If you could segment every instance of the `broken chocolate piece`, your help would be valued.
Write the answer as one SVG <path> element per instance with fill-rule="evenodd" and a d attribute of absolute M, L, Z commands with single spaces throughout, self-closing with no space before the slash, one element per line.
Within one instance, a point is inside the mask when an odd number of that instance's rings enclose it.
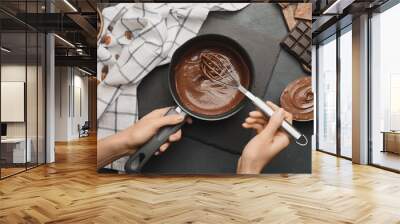
<path fill-rule="evenodd" d="M 289 4 L 287 7 L 282 9 L 283 17 L 284 15 L 285 22 L 289 30 L 291 30 L 295 27 L 297 22 L 294 16 L 295 11 L 297 6 L 295 5 L 297 4 Z"/>
<path fill-rule="evenodd" d="M 314 96 L 312 91 L 311 76 L 306 76 L 308 77 L 303 77 L 296 80 L 290 83 L 281 94 L 280 100 L 282 108 L 289 112 L 293 114 L 293 120 L 298 121 L 308 121 L 313 120 L 314 100 Z"/>
<path fill-rule="evenodd" d="M 297 6 L 294 16 L 297 19 L 301 19 L 311 21 L 312 17 L 312 3 L 298 3 Z"/>

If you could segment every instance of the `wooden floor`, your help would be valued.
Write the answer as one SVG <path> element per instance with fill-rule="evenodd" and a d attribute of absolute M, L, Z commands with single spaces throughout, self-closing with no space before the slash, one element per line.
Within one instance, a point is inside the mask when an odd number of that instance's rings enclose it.
<path fill-rule="evenodd" d="M 5 168 L 0 168 L 1 170 L 1 176 L 2 178 L 13 175 L 14 174 L 25 171 L 26 170 L 24 166 L 23 168 L 21 167 L 9 167 Z"/>
<path fill-rule="evenodd" d="M 373 162 L 378 165 L 391 168 L 391 169 L 400 170 L 400 154 L 397 154 L 389 152 L 382 152 L 378 150 L 375 150 L 373 153 Z"/>
<path fill-rule="evenodd" d="M 36 167 L 38 165 L 36 164 L 30 163 L 32 164 L 27 163 L 27 167 L 24 166 L 26 165 L 18 165 L 18 167 L 12 167 L 0 168 L 1 170 L 1 178 L 5 178 L 9 176 L 17 174 L 21 172 L 23 172 L 27 169 L 32 169 Z"/>
<path fill-rule="evenodd" d="M 124 175 L 106 174 L 97 174 L 95 170 L 96 155 L 95 138 L 87 138 L 81 141 L 57 145 L 57 163 L 40 167 L 0 181 L 0 223 L 184 223 L 386 223 L 400 223 L 400 175 L 372 167 L 353 165 L 348 161 L 318 152 L 313 152 L 313 175 L 270 175 L 259 177 L 244 176 L 239 177 L 129 177 Z"/>

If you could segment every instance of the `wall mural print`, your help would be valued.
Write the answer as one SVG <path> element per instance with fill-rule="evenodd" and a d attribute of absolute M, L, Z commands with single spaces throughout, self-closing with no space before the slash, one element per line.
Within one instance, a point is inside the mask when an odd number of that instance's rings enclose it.
<path fill-rule="evenodd" d="M 181 174 L 216 174 L 311 173 L 311 138 L 313 130 L 313 94 L 311 84 L 311 3 L 280 4 L 270 3 L 122 3 L 118 4 L 98 4 L 97 67 L 98 93 L 98 130 L 97 159 L 99 172 Z"/>

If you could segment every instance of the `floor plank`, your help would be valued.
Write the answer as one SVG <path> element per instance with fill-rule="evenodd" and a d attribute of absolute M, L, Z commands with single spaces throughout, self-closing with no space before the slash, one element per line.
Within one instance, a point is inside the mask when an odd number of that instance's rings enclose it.
<path fill-rule="evenodd" d="M 228 177 L 203 176 L 171 177 L 134 177 L 112 174 L 98 174 L 95 169 L 96 157 L 96 139 L 91 137 L 66 144 L 56 144 L 56 163 L 42 166 L 0 181 L 0 223 L 180 223 L 400 223 L 400 175 L 369 166 L 353 165 L 350 161 L 338 158 L 319 152 L 313 152 L 313 173 L 309 175 L 276 175 Z"/>

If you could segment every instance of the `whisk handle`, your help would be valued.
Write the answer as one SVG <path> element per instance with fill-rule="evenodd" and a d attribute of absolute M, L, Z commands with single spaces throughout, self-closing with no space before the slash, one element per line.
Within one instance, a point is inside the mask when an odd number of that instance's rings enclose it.
<path fill-rule="evenodd" d="M 184 121 L 178 124 L 164 127 L 159 130 L 155 136 L 154 136 L 133 154 L 129 158 L 125 164 L 125 172 L 129 174 L 134 173 L 140 173 L 142 168 L 147 162 L 154 154 L 159 148 L 162 144 L 166 142 L 169 136 L 179 130 L 183 125 L 186 122 Z M 188 115 L 178 107 L 174 108 L 171 108 L 164 116 L 175 114 L 180 114 L 186 117 Z"/>
<path fill-rule="evenodd" d="M 266 104 L 263 100 L 254 95 L 249 91 L 245 90 L 239 88 L 239 90 L 245 94 L 253 103 L 256 106 L 266 115 L 270 118 L 274 112 L 272 108 Z M 290 135 L 295 139 L 297 144 L 303 146 L 307 145 L 308 141 L 306 137 L 290 124 L 288 121 L 284 120 L 282 123 L 281 127 Z"/>

